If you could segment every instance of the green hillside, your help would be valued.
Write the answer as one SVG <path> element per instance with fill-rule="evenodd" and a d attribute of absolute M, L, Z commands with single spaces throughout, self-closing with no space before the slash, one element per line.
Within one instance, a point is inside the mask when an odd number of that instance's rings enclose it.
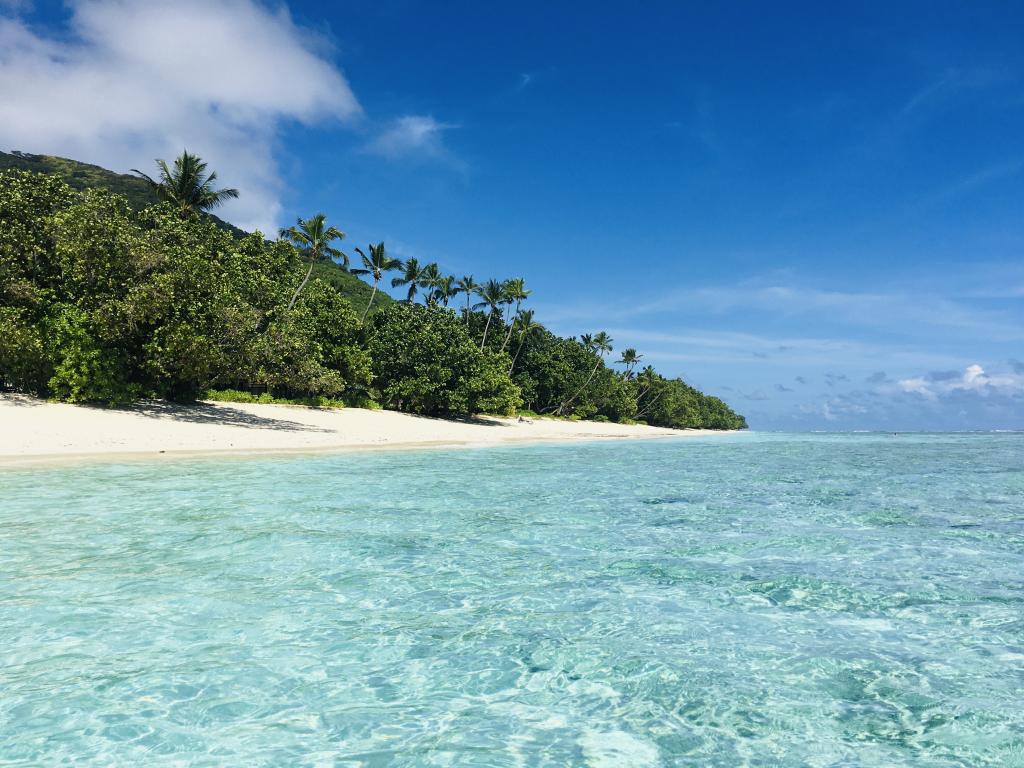
<path fill-rule="evenodd" d="M 156 195 L 145 181 L 133 175 L 116 173 L 98 166 L 60 157 L 32 154 L 16 151 L 8 153 L 0 151 L 0 170 L 11 169 L 58 175 L 73 189 L 104 188 L 124 196 L 132 207 L 138 210 L 157 202 Z M 314 269 L 314 276 L 330 284 L 360 312 L 369 300 L 373 287 L 331 262 L 317 264 Z M 244 231 L 213 215 L 206 214 L 222 228 L 231 232 L 236 236 L 246 235 Z M 374 307 L 383 306 L 391 301 L 390 297 L 379 291 L 374 301 Z"/>
<path fill-rule="evenodd" d="M 133 208 L 140 209 L 157 202 L 157 197 L 144 180 L 132 175 L 116 173 L 97 166 L 59 157 L 25 153 L 16 151 L 11 153 L 0 152 L 0 170 L 11 168 L 42 173 L 59 175 L 68 185 L 77 190 L 100 187 L 108 189 L 127 198 Z"/>

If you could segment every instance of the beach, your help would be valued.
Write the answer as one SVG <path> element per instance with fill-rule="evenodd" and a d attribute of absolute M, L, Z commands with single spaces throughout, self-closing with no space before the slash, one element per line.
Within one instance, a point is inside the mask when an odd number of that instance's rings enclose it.
<path fill-rule="evenodd" d="M 54 403 L 20 395 L 0 394 L 0 464 L 18 464 L 93 457 L 156 457 L 181 454 L 294 452 L 441 446 L 483 446 L 507 443 L 562 442 L 609 439 L 643 439 L 721 434 L 711 430 L 678 430 L 636 425 L 582 421 L 485 417 L 458 419 L 429 418 L 385 410 L 312 408 L 301 406 L 204 402 L 186 405 L 150 400 L 122 409 Z"/>

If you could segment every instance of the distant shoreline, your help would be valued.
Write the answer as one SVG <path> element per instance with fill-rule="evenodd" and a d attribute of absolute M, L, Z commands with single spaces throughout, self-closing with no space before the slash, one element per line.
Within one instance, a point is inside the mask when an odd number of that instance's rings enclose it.
<path fill-rule="evenodd" d="M 649 439 L 726 434 L 717 430 L 682 430 L 604 422 L 484 417 L 469 419 L 438 419 L 388 411 L 351 408 L 323 409 L 298 406 L 204 402 L 186 406 L 151 400 L 122 410 L 70 405 L 10 394 L 0 396 L 0 468 L 39 466 L 101 460 L 113 461 L 225 456 L 254 456 L 430 448 L 460 448 L 623 439 Z"/>

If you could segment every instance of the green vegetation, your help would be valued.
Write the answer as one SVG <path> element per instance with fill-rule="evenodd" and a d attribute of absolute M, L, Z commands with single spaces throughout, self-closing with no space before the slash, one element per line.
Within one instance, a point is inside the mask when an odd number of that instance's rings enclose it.
<path fill-rule="evenodd" d="M 341 399 L 319 396 L 284 398 L 286 397 L 277 397 L 267 392 L 261 394 L 231 389 L 222 390 L 207 390 L 202 396 L 203 400 L 218 402 L 249 403 L 289 405 L 295 405 L 320 408 L 343 408 L 351 405 Z M 369 403 L 363 407 L 379 407 L 376 403 Z"/>
<path fill-rule="evenodd" d="M 134 174 L 143 180 L 156 195 L 159 200 L 172 204 L 184 219 L 196 213 L 208 211 L 223 204 L 226 200 L 239 197 L 238 190 L 231 188 L 216 190 L 213 185 L 217 177 L 216 172 L 206 173 L 207 165 L 198 156 L 185 152 L 175 160 L 172 169 L 162 158 L 156 161 L 160 171 L 159 180 L 155 180 L 146 174 L 136 169 L 131 170 Z"/>
<path fill-rule="evenodd" d="M 522 308 L 530 295 L 522 279 L 476 281 L 442 274 L 437 265 L 389 258 L 382 242 L 356 251 L 363 265 L 349 274 L 347 257 L 331 245 L 345 236 L 320 213 L 281 232 L 278 240 L 228 231 L 203 212 L 232 190 L 215 190 L 200 158 L 185 154 L 146 188 L 150 203 L 137 207 L 126 195 L 103 188 L 77 189 L 58 176 L 22 170 L 0 171 L 0 382 L 26 392 L 76 402 L 124 403 L 140 397 L 298 403 L 325 407 L 377 405 L 419 414 L 514 413 L 523 408 L 543 417 L 580 418 L 681 427 L 739 428 L 746 422 L 719 399 L 704 395 L 678 379 L 664 379 L 649 366 L 636 373 L 642 355 L 629 348 L 620 355 L 621 372 L 608 366 L 614 343 L 605 332 L 561 339 L 536 322 L 532 310 Z M 404 287 L 405 301 L 397 302 L 378 289 L 387 272 L 398 272 L 391 285 Z M 109 174 L 124 183 L 147 181 Z"/>

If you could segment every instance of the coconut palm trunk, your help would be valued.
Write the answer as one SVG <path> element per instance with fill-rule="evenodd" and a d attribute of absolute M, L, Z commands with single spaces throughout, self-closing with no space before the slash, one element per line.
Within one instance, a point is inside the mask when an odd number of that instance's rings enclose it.
<path fill-rule="evenodd" d="M 511 375 L 514 369 L 519 356 L 525 343 L 525 337 L 518 346 L 509 369 L 508 374 Z"/>
<path fill-rule="evenodd" d="M 364 322 L 369 310 L 371 307 L 378 289 L 379 279 L 375 279 L 372 292 L 366 308 L 365 308 L 360 321 L 362 323 Z"/>
<path fill-rule="evenodd" d="M 563 410 L 570 405 L 586 390 L 596 373 L 601 364 L 602 360 L 600 358 L 585 382 L 569 400 L 565 401 L 558 406 L 557 410 L 560 415 L 565 411 Z"/>
<path fill-rule="evenodd" d="M 634 418 L 638 418 L 643 415 L 647 413 L 650 409 L 661 397 L 661 392 L 658 395 L 651 399 L 651 401 L 645 406 L 643 410 L 638 412 Z"/>
<path fill-rule="evenodd" d="M 507 333 L 500 349 L 503 353 L 512 336 L 515 325 L 515 317 L 519 314 L 521 302 L 517 300 L 515 313 L 511 314 L 512 319 L 509 324 Z"/>
<path fill-rule="evenodd" d="M 482 352 L 484 348 L 486 341 L 490 324 L 493 316 L 493 310 L 488 313 L 487 321 L 485 325 L 485 328 L 481 343 L 480 350 Z"/>
<path fill-rule="evenodd" d="M 292 310 L 301 292 L 309 280 L 315 263 L 311 261 L 304 278 L 294 292 L 287 307 L 288 311 Z"/>

